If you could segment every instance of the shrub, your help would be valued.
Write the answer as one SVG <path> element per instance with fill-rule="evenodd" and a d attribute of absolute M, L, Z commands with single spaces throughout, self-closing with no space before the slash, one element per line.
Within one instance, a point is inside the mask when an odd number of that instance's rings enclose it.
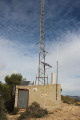
<path fill-rule="evenodd" d="M 5 101 L 5 107 L 9 113 L 12 113 L 14 110 L 14 96 L 11 97 L 13 98 L 8 99 L 10 100 Z"/>
<path fill-rule="evenodd" d="M 41 108 L 39 104 L 37 102 L 33 102 L 31 105 L 31 106 L 28 107 L 24 113 L 23 112 L 19 118 L 19 120 L 26 119 L 30 120 L 28 119 L 30 118 L 41 118 L 45 116 L 46 115 L 48 115 L 48 111 L 45 109 Z"/>
<path fill-rule="evenodd" d="M 29 117 L 27 113 L 28 112 L 25 112 L 21 114 L 19 118 L 19 120 L 26 119 L 24 118 L 29 118 Z"/>
<path fill-rule="evenodd" d="M 48 111 L 46 109 L 42 109 L 41 107 L 41 109 L 36 112 L 35 111 L 34 117 L 39 118 L 41 118 L 48 114 Z"/>
<path fill-rule="evenodd" d="M 14 107 L 13 115 L 16 115 L 19 111 L 20 110 L 16 107 L 15 109 Z"/>
<path fill-rule="evenodd" d="M 8 120 L 6 116 L 6 112 L 7 112 L 4 106 L 4 102 L 1 98 L 0 101 L 0 120 Z"/>
<path fill-rule="evenodd" d="M 68 96 L 61 96 L 61 98 L 64 103 L 70 104 L 74 104 L 78 101 L 77 100 Z"/>

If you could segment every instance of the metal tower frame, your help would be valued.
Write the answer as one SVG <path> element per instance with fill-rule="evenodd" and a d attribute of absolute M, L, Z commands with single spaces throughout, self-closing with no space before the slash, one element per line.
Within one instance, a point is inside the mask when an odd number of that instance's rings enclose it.
<path fill-rule="evenodd" d="M 39 50 L 39 60 L 38 73 L 38 77 L 35 78 L 38 78 L 38 86 L 40 83 L 46 85 L 44 84 L 48 84 L 48 76 L 46 74 L 46 67 L 45 69 L 46 66 L 51 67 L 53 66 L 48 65 L 50 64 L 45 63 L 45 58 L 48 52 L 46 51 L 45 50 L 45 41 L 44 28 L 44 0 L 41 0 L 41 16 L 40 29 L 40 37 Z M 47 78 L 47 83 L 46 81 Z"/>
<path fill-rule="evenodd" d="M 43 84 L 45 84 L 45 64 L 41 63 L 42 62 L 46 63 L 45 62 L 45 42 L 44 29 L 44 0 L 41 0 L 41 16 L 40 29 L 40 38 L 39 51 L 39 60 L 38 73 L 38 86 L 40 82 Z"/>

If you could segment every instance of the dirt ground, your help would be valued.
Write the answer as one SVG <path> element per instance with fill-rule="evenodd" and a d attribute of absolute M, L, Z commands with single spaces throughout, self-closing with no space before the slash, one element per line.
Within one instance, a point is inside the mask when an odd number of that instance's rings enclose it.
<path fill-rule="evenodd" d="M 58 110 L 53 111 L 53 113 L 48 115 L 48 116 L 43 118 L 31 119 L 32 120 L 80 120 L 80 106 L 71 105 L 62 103 L 62 107 L 60 111 L 60 109 Z M 20 116 L 18 115 L 8 115 L 8 120 L 18 120 L 16 119 Z"/>

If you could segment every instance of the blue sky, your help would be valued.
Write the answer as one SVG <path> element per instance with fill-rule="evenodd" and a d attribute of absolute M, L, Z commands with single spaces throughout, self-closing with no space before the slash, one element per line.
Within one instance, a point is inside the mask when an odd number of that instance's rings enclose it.
<path fill-rule="evenodd" d="M 39 53 L 38 43 L 40 39 L 40 21 L 41 1 L 39 0 L 0 0 L 0 57 L 0 78 L 3 83 L 4 81 L 4 76 L 8 74 L 16 73 L 20 73 L 29 80 L 34 81 L 38 70 L 38 51 Z M 63 94 L 78 95 L 79 95 L 80 89 L 79 87 L 80 83 L 80 31 L 80 0 L 74 0 L 76 1 L 70 0 L 45 0 L 45 20 L 45 34 L 46 48 L 49 53 L 47 56 L 46 61 L 50 63 L 50 64 L 54 67 L 46 72 L 49 74 L 49 83 L 50 81 L 50 76 L 51 72 L 55 72 L 55 80 L 56 78 L 56 61 L 58 58 L 59 64 L 59 84 L 60 82 L 63 90 Z M 57 49 L 58 47 L 58 51 L 57 53 Z"/>

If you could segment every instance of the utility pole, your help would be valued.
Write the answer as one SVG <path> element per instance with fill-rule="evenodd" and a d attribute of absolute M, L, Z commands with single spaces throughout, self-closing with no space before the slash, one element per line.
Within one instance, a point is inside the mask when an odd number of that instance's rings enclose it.
<path fill-rule="evenodd" d="M 57 62 L 57 70 L 56 81 L 56 99 L 57 101 L 58 93 L 58 59 Z"/>
<path fill-rule="evenodd" d="M 58 60 L 57 63 L 57 73 L 56 84 L 58 84 Z"/>

